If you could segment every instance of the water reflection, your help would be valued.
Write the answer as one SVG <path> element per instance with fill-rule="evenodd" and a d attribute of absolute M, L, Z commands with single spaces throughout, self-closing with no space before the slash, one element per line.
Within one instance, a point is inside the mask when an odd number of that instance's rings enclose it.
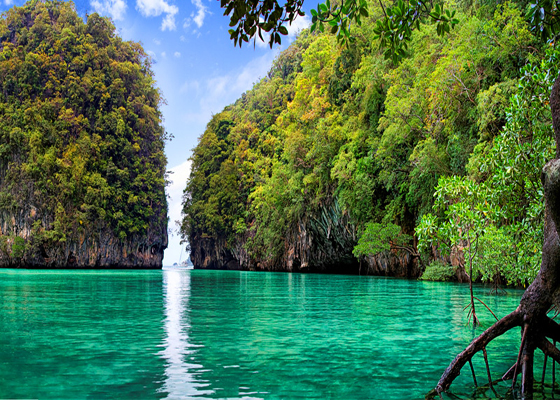
<path fill-rule="evenodd" d="M 176 270 L 163 270 L 163 291 L 165 307 L 165 316 L 164 329 L 166 335 L 162 345 L 163 349 L 159 354 L 165 361 L 165 377 L 161 392 L 166 393 L 168 399 L 183 399 L 198 396 L 212 395 L 215 391 L 204 389 L 208 386 L 207 382 L 198 378 L 196 371 L 202 372 L 202 365 L 188 362 L 193 359 L 198 346 L 189 342 L 189 331 L 191 327 L 189 319 L 190 275 L 188 271 Z"/>

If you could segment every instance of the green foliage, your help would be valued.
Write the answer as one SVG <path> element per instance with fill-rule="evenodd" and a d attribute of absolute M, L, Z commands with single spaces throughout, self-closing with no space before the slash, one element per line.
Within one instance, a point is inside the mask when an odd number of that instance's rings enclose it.
<path fill-rule="evenodd" d="M 483 282 L 494 282 L 499 283 L 504 276 L 508 284 L 515 282 L 523 282 L 526 278 L 527 273 L 518 267 L 520 265 L 517 261 L 516 246 L 514 237 L 509 233 L 507 228 L 497 228 L 493 225 L 489 225 L 484 231 L 483 235 L 478 239 L 477 248 L 477 257 L 474 258 L 475 266 L 475 273 L 478 274 Z"/>
<path fill-rule="evenodd" d="M 294 21 L 297 16 L 303 16 L 304 12 L 301 9 L 303 4 L 303 0 L 288 0 L 281 5 L 277 0 L 262 2 L 247 2 L 243 0 L 220 0 L 221 7 L 224 9 L 224 15 L 230 17 L 230 22 L 229 26 L 234 28 L 229 30 L 230 38 L 241 47 L 243 42 L 247 42 L 252 38 L 257 36 L 264 41 L 263 32 L 270 33 L 269 42 L 271 48 L 275 43 L 281 44 L 281 35 L 287 35 L 288 32 L 285 24 Z"/>
<path fill-rule="evenodd" d="M 310 31 L 313 32 L 317 30 L 321 32 L 325 32 L 325 27 L 327 27 L 330 33 L 336 36 L 338 43 L 347 44 L 356 40 L 350 33 L 349 28 L 354 23 L 361 27 L 362 23 L 362 18 L 369 18 L 368 4 L 367 0 L 349 0 L 340 3 L 328 0 L 326 2 L 318 5 L 317 9 L 312 9 L 311 12 L 312 17 Z"/>
<path fill-rule="evenodd" d="M 558 2 L 553 0 L 537 0 L 535 3 L 531 3 L 527 11 L 527 16 L 531 24 L 533 31 L 540 36 L 543 40 L 556 39 L 560 31 L 560 11 Z"/>
<path fill-rule="evenodd" d="M 412 237 L 401 232 L 401 227 L 391 223 L 386 224 L 372 223 L 367 223 L 365 230 L 360 237 L 356 246 L 353 251 L 353 253 L 356 257 L 373 255 L 390 250 L 394 246 L 403 246 L 408 244 L 412 239 Z"/>
<path fill-rule="evenodd" d="M 32 1 L 21 7 L 14 7 L 3 14 L 0 21 L 0 210 L 8 216 L 18 210 L 16 224 L 10 228 L 16 231 L 25 225 L 34 226 L 33 234 L 37 240 L 56 244 L 71 236 L 76 240 L 86 232 L 95 233 L 108 228 L 120 240 L 135 235 L 146 235 L 150 230 L 165 231 L 167 205 L 164 191 L 166 159 L 164 153 L 165 133 L 161 124 L 160 106 L 162 99 L 153 79 L 150 59 L 138 43 L 121 41 L 109 19 L 93 14 L 89 15 L 86 23 L 78 16 L 73 4 L 59 1 Z M 16 242 L 17 255 L 22 253 Z"/>
<path fill-rule="evenodd" d="M 474 269 L 473 275 L 478 276 L 484 281 L 497 281 L 503 278 L 509 284 L 526 285 L 532 281 L 539 269 L 543 236 L 544 204 L 540 176 L 542 166 L 553 157 L 555 149 L 548 98 L 554 79 L 558 74 L 558 51 L 548 49 L 546 57 L 536 64 L 529 64 L 522 69 L 522 77 L 506 111 L 506 126 L 491 142 L 481 142 L 475 149 L 467 168 L 470 172 L 470 177 L 458 177 L 440 178 L 435 195 L 434 215 L 424 215 L 416 230 L 421 246 L 425 249 L 432 247 L 448 253 L 454 248 L 465 248 L 466 259 L 473 255 Z"/>
<path fill-rule="evenodd" d="M 456 11 L 454 10 L 445 9 L 445 4 L 441 2 L 425 1 L 407 1 L 399 0 L 392 5 L 384 8 L 384 18 L 377 19 L 374 32 L 377 35 L 373 38 L 379 40 L 381 47 L 385 49 L 384 56 L 387 59 L 391 59 L 395 64 L 409 56 L 409 46 L 407 42 L 411 42 L 414 30 L 420 30 L 421 24 L 432 23 L 436 25 L 436 31 L 438 36 L 443 36 L 451 31 L 460 21 L 455 17 Z"/>
<path fill-rule="evenodd" d="M 25 253 L 25 240 L 21 237 L 17 236 L 13 238 L 13 242 L 11 248 L 12 257 L 16 259 L 22 259 Z"/>
<path fill-rule="evenodd" d="M 436 281 L 452 281 L 455 277 L 455 272 L 453 266 L 440 260 L 434 260 L 427 266 L 424 272 L 420 278 L 421 280 Z"/>
<path fill-rule="evenodd" d="M 244 248 L 251 259 L 265 262 L 278 259 L 286 250 L 291 233 L 322 219 L 323 211 L 335 204 L 361 235 L 354 253 L 361 256 L 400 246 L 418 257 L 411 235 L 415 232 L 421 250 L 436 257 L 459 248 L 473 259 L 475 273 L 482 279 L 524 284 L 534 272 L 535 248 L 541 229 L 542 211 L 538 182 L 540 167 L 551 154 L 550 117 L 546 103 L 553 71 L 554 51 L 545 56 L 516 4 L 510 3 L 451 11 L 455 3 L 428 4 L 424 17 L 433 22 L 404 32 L 407 57 L 398 64 L 371 43 L 381 34 L 388 41 L 407 25 L 391 26 L 406 19 L 417 3 L 395 2 L 390 8 L 369 2 L 367 12 L 371 19 L 360 13 L 362 25 L 352 25 L 353 46 L 341 47 L 334 36 L 321 33 L 321 23 L 341 36 L 343 22 L 353 9 L 363 8 L 364 2 L 321 4 L 314 12 L 315 33 L 303 32 L 292 46 L 280 54 L 268 75 L 232 105 L 212 119 L 193 154 L 193 169 L 184 197 L 183 239 L 193 241 L 209 238 L 224 238 L 230 249 Z M 486 255 L 502 252 L 501 241 L 514 243 L 515 264 L 483 266 Z M 398 227 L 400 235 L 390 234 L 392 227 Z M 380 28 L 376 20 L 391 23 Z"/>
<path fill-rule="evenodd" d="M 445 4 L 441 2 L 427 1 L 407 1 L 399 0 L 390 5 L 380 4 L 383 14 L 376 22 L 373 29 L 375 40 L 379 40 L 381 47 L 386 49 L 384 54 L 386 59 L 391 59 L 396 63 L 408 55 L 408 42 L 412 40 L 413 30 L 419 30 L 421 24 L 434 24 L 438 35 L 443 36 L 458 24 L 459 20 L 455 17 L 456 11 L 445 8 Z M 281 44 L 281 35 L 289 34 L 285 24 L 291 24 L 299 16 L 306 15 L 302 10 L 303 0 L 288 0 L 281 5 L 276 0 L 263 2 L 246 2 L 238 0 L 220 0 L 225 15 L 230 17 L 230 38 L 241 47 L 243 43 L 257 37 L 264 41 L 263 32 L 269 33 L 269 44 L 271 48 L 276 43 Z M 362 22 L 370 17 L 370 10 L 367 0 L 348 0 L 341 2 L 327 0 L 311 10 L 311 23 L 310 32 L 330 33 L 335 36 L 338 42 L 346 46 L 355 42 L 356 38 L 350 31 L 350 25 L 362 26 Z"/>

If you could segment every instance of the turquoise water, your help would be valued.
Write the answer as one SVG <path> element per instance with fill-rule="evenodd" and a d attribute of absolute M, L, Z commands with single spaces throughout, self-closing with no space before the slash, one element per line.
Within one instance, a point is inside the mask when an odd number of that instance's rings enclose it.
<path fill-rule="evenodd" d="M 454 356 L 466 346 L 475 333 L 465 323 L 468 286 L 375 277 L 221 271 L 48 271 L 0 270 L 0 398 L 83 399 L 133 398 L 146 399 L 232 398 L 297 399 L 420 399 L 433 387 Z M 495 375 L 503 373 L 516 360 L 519 333 L 518 329 L 488 347 L 491 367 Z M 500 317 L 515 309 L 522 292 L 509 289 L 506 295 L 492 296 L 484 287 L 477 287 L 477 294 Z M 455 394 L 469 398 L 474 391 L 470 371 L 465 370 L 455 385 Z M 474 359 L 480 382 L 484 380 L 483 360 L 481 355 Z M 493 316 L 479 308 L 478 313 L 486 327 L 492 323 Z"/>

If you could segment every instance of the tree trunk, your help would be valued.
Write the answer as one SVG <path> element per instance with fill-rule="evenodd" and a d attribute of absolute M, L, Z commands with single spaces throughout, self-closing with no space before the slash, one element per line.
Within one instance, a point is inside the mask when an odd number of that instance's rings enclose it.
<path fill-rule="evenodd" d="M 521 372 L 521 391 L 529 399 L 533 390 L 533 362 L 535 349 L 539 349 L 556 362 L 560 362 L 560 351 L 548 340 L 560 341 L 560 325 L 548 317 L 547 313 L 554 304 L 557 308 L 560 304 L 560 243 L 558 229 L 560 222 L 560 75 L 554 83 L 550 100 L 555 138 L 557 146 L 556 158 L 547 163 L 542 170 L 541 179 L 544 188 L 545 206 L 545 224 L 541 268 L 533 283 L 527 288 L 516 310 L 496 323 L 471 342 L 469 346 L 457 356 L 443 374 L 435 389 L 436 394 L 446 391 L 460 372 L 462 367 L 479 351 L 484 350 L 489 342 L 513 328 L 519 326 L 523 327 L 521 344 L 516 363 L 501 379 L 515 379 Z"/>

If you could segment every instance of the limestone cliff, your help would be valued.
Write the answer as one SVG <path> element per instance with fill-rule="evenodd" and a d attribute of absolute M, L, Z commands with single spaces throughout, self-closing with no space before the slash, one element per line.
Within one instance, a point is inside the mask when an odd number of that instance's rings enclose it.
<path fill-rule="evenodd" d="M 159 231 L 155 230 L 144 235 L 133 236 L 124 240 L 117 238 L 108 225 L 96 231 L 89 231 L 81 230 L 69 235 L 62 241 L 55 242 L 46 240 L 35 232 L 29 223 L 38 221 L 40 216 L 36 214 L 21 225 L 14 225 L 15 219 L 2 221 L 0 236 L 0 267 L 19 268 L 104 268 L 157 269 L 162 267 L 163 251 L 167 246 L 168 240 L 166 226 L 161 226 Z M 4 232 L 13 232 L 10 234 L 1 234 Z"/>
<path fill-rule="evenodd" d="M 273 259 L 256 259 L 251 257 L 246 250 L 248 235 L 239 237 L 232 245 L 222 238 L 206 237 L 197 237 L 190 241 L 191 259 L 195 269 L 262 270 L 267 271 L 342 273 L 417 278 L 422 272 L 415 260 L 406 253 L 399 253 L 390 252 L 368 257 L 360 261 L 351 253 L 357 241 L 356 229 L 351 223 L 347 214 L 341 211 L 335 202 L 328 207 L 322 207 L 317 215 L 304 217 L 294 226 L 287 230 L 282 255 Z"/>
<path fill-rule="evenodd" d="M 163 128 L 159 108 L 163 100 L 153 78 L 150 59 L 138 43 L 127 42 L 118 37 L 110 20 L 93 13 L 84 22 L 77 13 L 72 2 L 31 1 L 21 7 L 14 7 L 0 16 L 0 267 L 67 268 L 161 268 L 163 252 L 167 245 L 167 203 L 165 195 L 166 159 L 164 153 L 165 132 Z"/>

